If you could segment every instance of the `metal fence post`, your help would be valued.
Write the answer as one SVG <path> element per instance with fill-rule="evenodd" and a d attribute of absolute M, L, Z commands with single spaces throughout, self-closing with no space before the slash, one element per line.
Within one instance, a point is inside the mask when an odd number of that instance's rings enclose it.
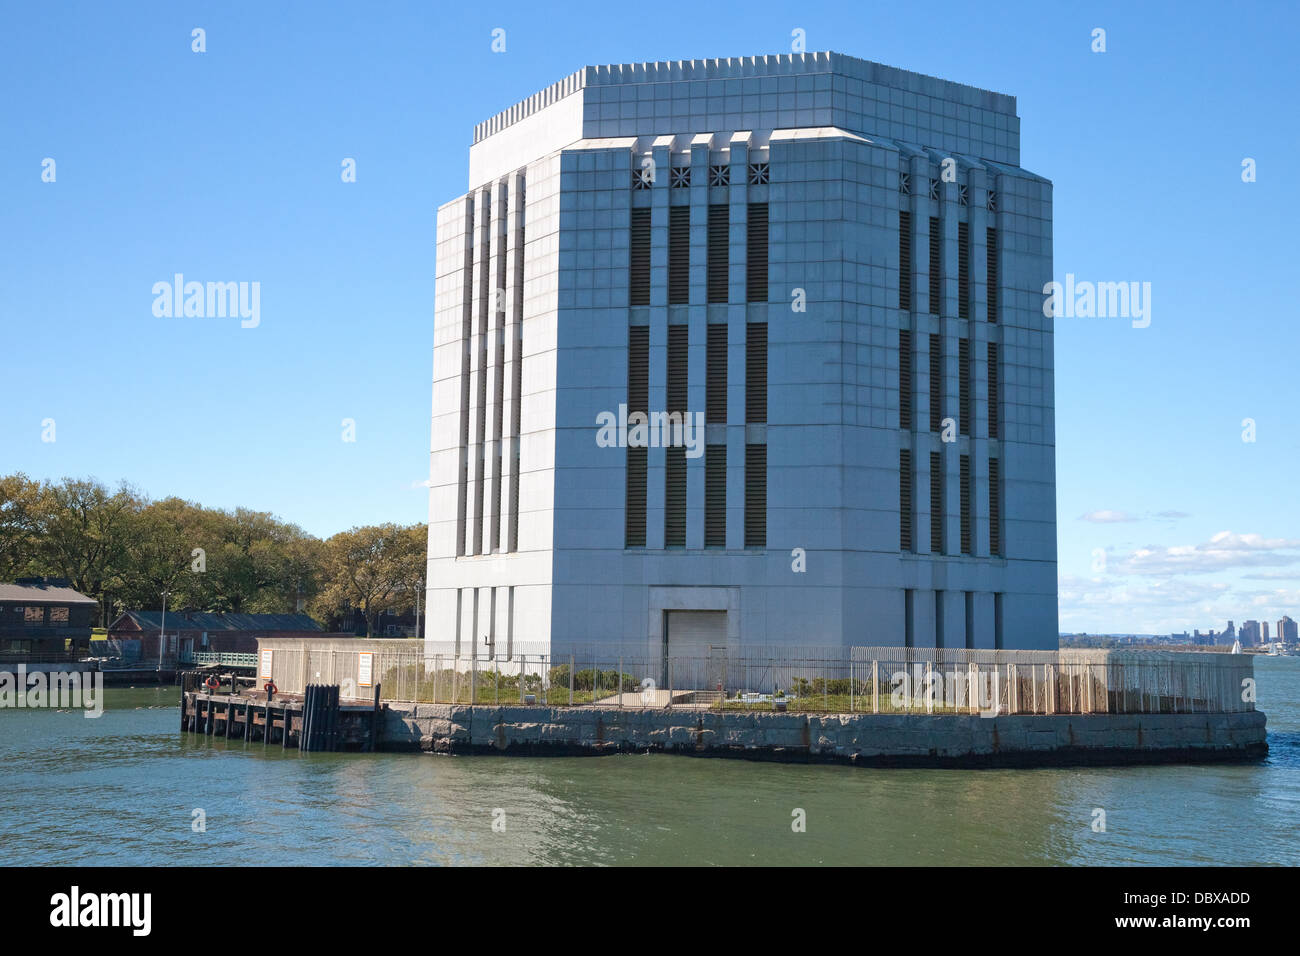
<path fill-rule="evenodd" d="M 569 706 L 573 706 L 574 700 L 574 657 L 571 653 L 570 657 L 569 678 Z"/>

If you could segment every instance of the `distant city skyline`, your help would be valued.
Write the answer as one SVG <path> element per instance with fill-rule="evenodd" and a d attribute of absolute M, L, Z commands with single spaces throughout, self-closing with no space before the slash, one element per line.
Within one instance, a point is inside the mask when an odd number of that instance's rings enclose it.
<path fill-rule="evenodd" d="M 1274 643 L 1295 643 L 1300 640 L 1296 622 L 1287 614 L 1274 623 L 1271 635 L 1270 622 L 1251 619 L 1245 620 L 1238 628 L 1231 618 L 1221 630 L 1211 627 L 1207 629 L 1195 628 L 1173 631 L 1166 634 L 1111 631 L 1062 631 L 1062 637 L 1103 637 L 1156 639 L 1166 638 L 1187 638 L 1193 643 L 1229 643 L 1236 638 L 1242 640 L 1243 646 L 1256 646 Z"/>

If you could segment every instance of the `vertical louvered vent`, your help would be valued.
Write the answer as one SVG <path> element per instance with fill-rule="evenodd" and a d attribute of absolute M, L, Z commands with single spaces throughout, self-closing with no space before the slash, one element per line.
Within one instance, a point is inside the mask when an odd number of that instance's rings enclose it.
<path fill-rule="evenodd" d="M 970 261 L 969 224 L 965 222 L 958 222 L 958 293 L 959 297 L 958 308 L 959 318 L 968 319 L 970 314 Z"/>
<path fill-rule="evenodd" d="M 684 414 L 687 408 L 688 394 L 688 327 L 684 325 L 670 325 L 668 329 L 668 338 L 666 395 L 668 412 Z"/>
<path fill-rule="evenodd" d="M 899 214 L 899 310 L 909 311 L 912 307 L 912 241 L 911 212 L 902 209 Z"/>
<path fill-rule="evenodd" d="M 939 432 L 942 426 L 943 382 L 942 355 L 942 341 L 940 335 L 931 333 L 929 337 L 929 426 L 931 432 Z"/>
<path fill-rule="evenodd" d="M 898 329 L 898 428 L 911 428 L 911 329 Z"/>
<path fill-rule="evenodd" d="M 960 434 L 968 436 L 972 434 L 972 410 L 971 367 L 970 340 L 962 337 L 959 341 L 959 400 Z"/>
<path fill-rule="evenodd" d="M 942 270 L 940 221 L 938 217 L 930 217 L 929 242 L 929 254 L 930 258 L 929 267 L 929 312 L 934 315 L 940 315 L 942 310 Z"/>
<path fill-rule="evenodd" d="M 625 546 L 629 548 L 645 547 L 646 539 L 647 456 L 649 450 L 645 447 L 634 447 L 630 446 L 626 448 L 627 458 L 625 529 Z"/>
<path fill-rule="evenodd" d="M 748 323 L 746 334 L 746 424 L 767 423 L 767 407 L 768 328 L 766 323 Z"/>
<path fill-rule="evenodd" d="M 634 306 L 648 306 L 650 302 L 651 221 L 651 210 L 647 208 L 633 208 L 631 213 L 629 282 L 629 305 Z"/>
<path fill-rule="evenodd" d="M 629 327 L 628 384 L 628 413 L 639 412 L 648 412 L 649 349 L 649 328 L 645 326 Z"/>
<path fill-rule="evenodd" d="M 646 541 L 647 466 L 648 452 L 645 446 L 634 447 L 630 445 L 627 449 L 626 501 L 625 508 L 625 542 L 627 547 L 645 547 Z M 649 328 L 642 326 L 629 328 L 628 375 L 628 409 L 629 417 L 635 412 L 645 413 L 648 409 L 649 350 Z"/>
<path fill-rule="evenodd" d="M 960 470 L 960 541 L 961 553 L 965 555 L 972 555 L 971 486 L 971 476 L 970 456 L 963 454 L 960 458 L 959 466 Z"/>
<path fill-rule="evenodd" d="M 930 493 L 931 539 L 931 552 L 935 554 L 942 554 L 944 550 L 943 544 L 944 510 L 942 459 L 940 453 L 933 451 L 930 455 Z"/>
<path fill-rule="evenodd" d="M 1000 493 L 1001 488 L 1000 471 L 1000 460 L 996 458 L 989 458 L 989 522 L 990 554 L 994 556 L 1002 556 L 1003 550 L 1001 522 Z"/>
<path fill-rule="evenodd" d="M 686 542 L 686 517 L 687 471 L 683 435 L 676 427 L 666 440 L 673 443 L 665 450 L 664 540 L 666 548 L 684 547 Z M 669 325 L 668 332 L 666 390 L 667 411 L 672 415 L 686 416 L 688 394 L 688 327 L 684 325 Z"/>
<path fill-rule="evenodd" d="M 689 296 L 690 240 L 690 206 L 672 206 L 670 212 L 668 274 L 668 304 L 687 304 Z"/>
<path fill-rule="evenodd" d="M 686 517 L 687 471 L 684 445 L 679 444 L 668 447 L 665 451 L 664 546 L 670 548 L 686 547 Z"/>
<path fill-rule="evenodd" d="M 708 208 L 707 243 L 707 297 L 709 303 L 726 303 L 729 298 L 729 206 L 725 204 L 711 204 Z"/>
<path fill-rule="evenodd" d="M 987 409 L 989 438 L 998 438 L 1000 429 L 999 408 L 999 349 L 997 343 L 989 342 L 987 346 Z"/>
<path fill-rule="evenodd" d="M 727 420 L 727 373 L 728 351 L 727 344 L 728 326 L 720 324 L 708 324 L 707 329 L 706 385 L 706 424 L 725 424 Z"/>
<path fill-rule="evenodd" d="M 745 518 L 744 539 L 746 548 L 766 548 L 767 466 L 767 446 L 763 444 L 746 444 L 745 449 Z"/>
<path fill-rule="evenodd" d="M 900 329 L 898 334 L 899 364 L 899 428 L 910 430 L 913 425 L 912 334 L 910 330 Z"/>
<path fill-rule="evenodd" d="M 705 547 L 721 548 L 726 546 L 726 468 L 727 448 L 725 444 L 706 445 L 705 476 Z"/>
<path fill-rule="evenodd" d="M 912 454 L 909 449 L 901 449 L 899 455 L 899 509 L 900 531 L 900 551 L 909 552 L 914 551 L 913 528 L 913 493 Z"/>
<path fill-rule="evenodd" d="M 986 229 L 987 257 L 987 282 L 988 322 L 998 323 L 998 273 L 999 269 L 998 252 L 998 236 L 997 229 L 991 227 Z"/>
<path fill-rule="evenodd" d="M 747 302 L 766 302 L 768 298 L 768 203 L 749 203 L 747 215 Z"/>

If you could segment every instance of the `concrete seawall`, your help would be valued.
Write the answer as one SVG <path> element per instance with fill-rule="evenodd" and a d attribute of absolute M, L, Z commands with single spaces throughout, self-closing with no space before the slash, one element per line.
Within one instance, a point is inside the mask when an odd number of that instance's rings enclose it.
<path fill-rule="evenodd" d="M 812 714 L 577 707 L 411 704 L 389 703 L 383 719 L 379 749 L 459 754 L 588 755 L 644 751 L 789 762 L 843 763 L 870 766 L 1014 766 L 1221 761 L 1259 759 L 1267 754 L 1264 712 L 1199 714 L 1014 715 L 993 717 L 939 715 Z"/>

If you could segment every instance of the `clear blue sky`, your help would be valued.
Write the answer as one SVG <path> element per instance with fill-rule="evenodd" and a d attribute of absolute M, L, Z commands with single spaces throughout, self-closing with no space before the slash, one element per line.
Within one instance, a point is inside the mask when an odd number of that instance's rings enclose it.
<path fill-rule="evenodd" d="M 0 382 L 0 471 L 128 479 L 149 494 L 272 511 L 321 536 L 364 522 L 425 520 L 430 398 L 435 206 L 465 191 L 471 126 L 585 64 L 789 52 L 792 29 L 806 30 L 808 50 L 830 49 L 1018 96 L 1024 166 L 1055 181 L 1055 276 L 1152 282 L 1152 325 L 1141 330 L 1120 319 L 1058 319 L 1056 348 L 1057 452 L 1062 629 L 1149 632 L 1300 615 L 1300 509 L 1294 500 L 1300 451 L 1300 320 L 1296 305 L 1297 11 L 1289 4 L 847 3 L 693 4 L 683 11 L 640 4 L 71 3 L 10 5 L 0 31 L 0 228 L 5 238 L 0 280 L 5 366 Z M 237 319 L 155 319 L 151 286 L 178 271 L 192 279 L 261 282 L 261 326 L 242 330 Z M 357 183 L 340 183 L 342 158 L 356 158 Z M 1257 160 L 1258 182 L 1241 182 L 1242 158 Z M 1093 27 L 1107 30 L 1105 54 L 1090 51 Z M 206 29 L 206 53 L 191 52 L 192 28 Z M 506 53 L 491 52 L 491 31 L 506 29 Z M 356 443 L 341 441 L 342 418 L 356 420 Z M 56 160 L 56 183 L 41 182 L 43 158 Z M 1241 441 L 1243 418 L 1256 420 L 1257 441 Z M 40 441 L 45 418 L 56 420 L 56 442 Z M 1106 551 L 1105 571 L 1094 570 L 1094 548 Z"/>

